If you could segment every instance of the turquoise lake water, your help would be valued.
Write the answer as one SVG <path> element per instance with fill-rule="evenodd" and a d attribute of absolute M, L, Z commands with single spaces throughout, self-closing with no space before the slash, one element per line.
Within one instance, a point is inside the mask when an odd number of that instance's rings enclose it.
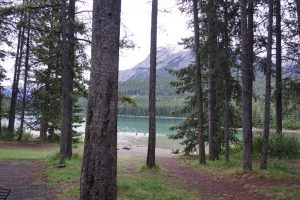
<path fill-rule="evenodd" d="M 144 117 L 126 117 L 120 116 L 122 117 L 118 117 L 118 132 L 121 133 L 136 133 L 141 134 L 148 133 L 149 126 L 148 125 L 148 118 Z M 156 130 L 158 135 L 165 135 L 165 136 L 169 134 L 174 133 L 174 131 L 171 131 L 170 128 L 171 127 L 180 123 L 184 120 L 183 119 L 173 118 L 157 118 L 156 121 Z"/>

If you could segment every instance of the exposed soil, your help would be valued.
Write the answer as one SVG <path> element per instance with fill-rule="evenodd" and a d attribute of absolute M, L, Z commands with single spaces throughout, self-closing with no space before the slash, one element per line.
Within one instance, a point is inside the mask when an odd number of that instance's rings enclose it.
<path fill-rule="evenodd" d="M 181 181 L 186 189 L 191 190 L 195 190 L 199 191 L 201 197 L 203 198 L 203 196 L 209 199 L 214 198 L 226 199 L 249 200 L 272 199 L 274 198 L 267 197 L 255 191 L 255 190 L 263 187 L 283 185 L 300 185 L 300 179 L 275 179 L 263 176 L 259 176 L 251 174 L 241 174 L 232 176 L 230 175 L 223 176 L 222 173 L 217 172 L 215 173 L 202 169 L 193 169 L 182 165 L 182 160 L 179 158 L 162 158 L 162 157 L 158 159 L 160 164 L 163 168 L 167 170 L 166 176 L 168 180 L 178 183 Z"/>
<path fill-rule="evenodd" d="M 54 200 L 56 199 L 54 195 L 50 193 L 49 189 L 47 186 L 46 178 L 43 174 L 46 166 L 42 162 L 34 161 L 0 161 L 0 187 L 12 190 L 7 200 Z"/>
<path fill-rule="evenodd" d="M 166 171 L 165 176 L 167 180 L 186 189 L 186 190 L 199 192 L 199 199 L 225 199 L 248 200 L 274 199 L 257 192 L 257 189 L 271 186 L 288 185 L 300 185 L 300 179 L 276 179 L 264 176 L 260 176 L 253 174 L 245 174 L 225 175 L 220 172 L 214 172 L 203 169 L 193 169 L 193 168 L 184 166 L 185 159 L 196 159 L 191 157 L 181 158 L 169 152 L 171 151 L 162 151 L 165 153 L 161 155 L 158 153 L 162 150 L 158 150 L 157 155 L 157 159 L 160 166 Z M 129 151 L 119 150 L 119 154 L 133 156 L 145 159 L 146 153 L 138 149 L 133 149 Z"/>
<path fill-rule="evenodd" d="M 47 184 L 47 178 L 45 174 L 46 166 L 42 161 L 30 160 L 6 161 L 0 160 L 0 187 L 12 190 L 7 200 L 54 200 L 57 198 L 50 191 Z M 16 149 L 37 150 L 35 151 L 44 150 L 51 150 L 55 148 L 55 145 L 47 145 L 32 143 L 0 142 L 0 151 L 7 148 L 12 149 Z"/>
<path fill-rule="evenodd" d="M 164 176 L 169 182 L 181 186 L 187 190 L 199 193 L 199 199 L 228 199 L 247 200 L 272 199 L 256 191 L 257 188 L 281 185 L 300 185 L 300 179 L 277 179 L 251 174 L 247 174 L 225 175 L 219 172 L 214 172 L 203 169 L 193 169 L 183 165 L 184 159 L 172 154 L 167 150 L 158 149 L 157 154 L 157 158 L 159 165 L 165 170 Z M 46 166 L 43 162 L 30 160 L 32 161 L 0 161 L 0 187 L 11 189 L 12 192 L 8 199 L 11 200 L 52 200 L 57 199 L 54 194 L 49 192 L 45 175 L 44 174 Z M 135 157 L 138 158 L 136 162 L 130 161 L 131 164 L 127 166 L 127 171 L 134 173 L 133 169 L 144 161 L 146 152 L 144 148 L 135 148 L 131 150 L 125 150 L 121 149 L 117 152 L 122 155 Z M 5 143 L 0 143 L 0 152 L 2 148 L 18 148 L 42 150 L 50 149 L 55 147 L 47 145 L 27 144 Z"/>

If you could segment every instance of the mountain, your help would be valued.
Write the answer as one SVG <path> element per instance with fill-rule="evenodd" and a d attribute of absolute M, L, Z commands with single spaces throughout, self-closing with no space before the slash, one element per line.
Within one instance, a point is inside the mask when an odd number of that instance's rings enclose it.
<path fill-rule="evenodd" d="M 169 75 L 166 69 L 179 69 L 185 67 L 186 67 L 193 62 L 194 58 L 192 51 L 179 49 L 177 46 L 167 46 L 158 48 L 157 53 L 157 76 L 160 77 L 168 77 Z M 119 74 L 119 81 L 120 83 L 131 80 L 138 80 L 143 79 L 147 77 L 149 77 L 150 60 L 150 56 L 148 56 L 145 60 L 141 62 L 132 68 L 127 70 L 120 71 Z"/>

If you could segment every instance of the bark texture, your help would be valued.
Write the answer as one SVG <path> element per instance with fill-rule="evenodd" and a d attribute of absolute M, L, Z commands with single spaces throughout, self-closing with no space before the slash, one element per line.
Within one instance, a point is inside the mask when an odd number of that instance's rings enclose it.
<path fill-rule="evenodd" d="M 241 14 L 241 47 L 242 69 L 242 111 L 243 133 L 243 167 L 246 172 L 252 170 L 252 112 L 252 76 L 253 70 L 250 63 L 251 53 L 249 50 L 248 20 L 247 13 L 248 0 L 240 0 Z"/>
<path fill-rule="evenodd" d="M 202 80 L 202 70 L 200 56 L 200 43 L 199 36 L 200 38 L 199 27 L 199 20 L 198 15 L 199 11 L 198 4 L 199 0 L 193 0 L 193 5 L 194 25 L 194 29 L 195 49 L 195 61 L 197 77 L 197 105 L 198 111 L 197 115 L 198 133 L 199 155 L 199 162 L 200 164 L 204 164 L 206 163 L 205 150 L 204 138 L 203 125 L 203 101 Z"/>
<path fill-rule="evenodd" d="M 273 25 L 273 0 L 269 0 L 269 13 L 268 20 L 269 26 L 268 24 L 267 54 L 266 78 L 265 99 L 265 106 L 264 127 L 264 132 L 263 136 L 262 149 L 260 163 L 260 169 L 266 169 L 267 167 L 267 155 L 269 139 L 270 123 L 270 114 L 271 94 L 271 79 L 272 73 L 271 75 L 272 63 L 272 45 Z"/>
<path fill-rule="evenodd" d="M 251 69 L 251 81 L 247 84 L 249 84 L 249 88 L 251 95 L 253 94 L 253 90 L 254 72 L 255 72 L 254 67 L 254 24 L 254 0 L 249 0 L 248 5 L 247 19 L 248 19 L 247 29 L 248 35 L 248 50 L 249 58 L 248 63 L 249 67 L 247 68 Z M 251 153 L 253 153 L 253 140 L 252 121 L 252 100 L 251 102 L 249 114 L 249 118 L 251 122 L 250 138 L 251 148 Z"/>
<path fill-rule="evenodd" d="M 120 24 L 121 0 L 94 0 L 93 9 L 92 47 L 92 53 L 91 64 L 92 68 L 88 96 L 88 107 L 86 123 L 85 141 L 80 188 L 80 200 L 87 200 L 94 199 L 101 200 L 116 200 L 117 196 L 116 174 L 117 172 L 117 113 L 118 91 L 119 35 L 120 37 Z"/>
<path fill-rule="evenodd" d="M 217 46 L 217 41 L 216 43 L 217 38 L 216 33 L 215 19 L 216 11 L 215 4 L 214 0 L 210 1 L 209 0 L 208 7 L 208 123 L 209 129 L 208 127 L 209 147 L 209 159 L 212 160 L 216 160 L 218 156 L 218 150 L 216 130 L 216 99 L 215 66 L 215 53 Z"/>
<path fill-rule="evenodd" d="M 75 47 L 74 49 L 75 43 L 74 27 L 75 15 L 75 8 L 76 0 L 69 0 L 68 8 L 65 0 L 63 2 L 63 14 L 62 18 L 63 32 L 63 45 L 62 64 L 63 68 L 62 73 L 62 104 L 61 127 L 60 153 L 61 159 L 61 163 L 63 163 L 65 158 L 72 158 L 72 129 L 73 103 L 72 99 L 73 85 L 74 70 L 75 58 Z"/>
<path fill-rule="evenodd" d="M 151 25 L 151 29 L 150 60 L 150 69 L 149 90 L 149 133 L 148 148 L 146 165 L 151 168 L 155 166 L 155 157 L 156 135 L 156 72 L 157 58 L 156 60 L 157 52 L 157 27 L 158 5 L 158 0 L 152 0 L 152 10 Z"/>
<path fill-rule="evenodd" d="M 20 26 L 18 36 L 18 40 L 16 57 L 15 64 L 14 75 L 12 89 L 12 93 L 10 105 L 9 116 L 8 130 L 11 134 L 12 133 L 14 132 L 15 122 L 16 108 L 17 104 L 17 100 L 19 89 L 19 83 L 21 68 L 22 59 L 23 55 L 23 50 L 25 39 L 25 28 L 22 26 Z M 21 17 L 21 24 L 24 19 L 25 18 Z"/>
<path fill-rule="evenodd" d="M 28 18 L 27 29 L 26 49 L 25 59 L 24 78 L 23 88 L 22 105 L 22 109 L 21 113 L 20 126 L 18 132 L 18 141 L 21 141 L 22 139 L 23 132 L 24 126 L 24 122 L 26 107 L 27 88 L 28 77 L 29 67 L 30 42 L 31 22 L 30 24 L 31 20 L 29 16 Z"/>
<path fill-rule="evenodd" d="M 300 38 L 300 0 L 295 0 L 296 4 L 297 15 L 298 19 L 297 17 L 298 25 L 298 33 Z"/>
<path fill-rule="evenodd" d="M 282 44 L 281 39 L 282 41 L 281 21 L 281 2 L 280 0 L 276 0 L 276 93 L 275 91 L 276 99 L 276 132 L 278 133 L 282 133 L 282 48 L 281 46 Z"/>
<path fill-rule="evenodd" d="M 225 163 L 229 163 L 229 148 L 230 148 L 229 144 L 230 124 L 230 105 L 231 91 L 229 87 L 230 78 L 231 78 L 230 70 L 230 66 L 228 60 L 227 60 L 229 57 L 230 39 L 227 28 L 228 26 L 228 10 L 227 5 L 228 7 L 228 1 L 226 1 L 224 7 L 224 14 L 225 12 L 224 21 L 225 26 L 224 24 L 225 29 L 223 32 L 224 47 L 223 50 L 225 62 L 224 63 L 224 114 L 224 155 Z"/>

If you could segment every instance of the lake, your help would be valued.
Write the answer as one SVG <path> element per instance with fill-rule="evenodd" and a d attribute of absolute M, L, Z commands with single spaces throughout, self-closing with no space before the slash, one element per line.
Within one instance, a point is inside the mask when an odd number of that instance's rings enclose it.
<path fill-rule="evenodd" d="M 140 147 L 147 146 L 148 142 L 148 117 L 123 116 L 118 116 L 118 145 L 121 147 L 130 145 L 133 146 L 138 146 Z M 162 148 L 174 149 L 181 148 L 180 141 L 176 141 L 168 139 L 168 135 L 176 132 L 170 130 L 170 126 L 171 127 L 182 122 L 184 119 L 176 118 L 157 118 L 156 121 L 157 143 L 157 147 Z M 84 132 L 85 128 L 85 124 L 81 124 L 83 125 L 78 128 L 78 131 Z"/>

